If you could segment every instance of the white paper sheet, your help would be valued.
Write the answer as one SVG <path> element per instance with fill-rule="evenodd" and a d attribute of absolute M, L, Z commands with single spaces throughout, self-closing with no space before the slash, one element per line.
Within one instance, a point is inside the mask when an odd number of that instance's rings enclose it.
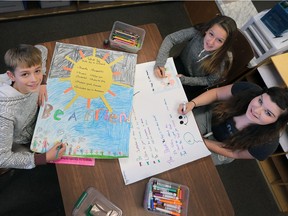
<path fill-rule="evenodd" d="M 130 135 L 129 158 L 123 158 L 119 159 L 121 169 L 125 184 L 127 185 L 143 179 L 174 168 L 201 158 L 210 155 L 210 151 L 206 147 L 200 134 L 192 112 L 186 115 L 180 115 L 177 111 L 179 104 L 187 101 L 185 93 L 178 77 L 176 77 L 177 72 L 172 58 L 169 58 L 165 66 L 167 78 L 161 79 L 155 77 L 153 69 L 155 62 L 149 62 L 136 65 L 133 105 L 133 109 L 131 119 L 132 123 Z"/>

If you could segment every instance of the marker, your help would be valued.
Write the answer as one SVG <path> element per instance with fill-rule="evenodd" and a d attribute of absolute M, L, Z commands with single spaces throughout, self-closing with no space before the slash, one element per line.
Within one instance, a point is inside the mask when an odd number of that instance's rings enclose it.
<path fill-rule="evenodd" d="M 168 192 L 177 193 L 177 189 L 173 188 L 168 188 L 163 186 L 157 185 L 153 185 L 153 189 L 158 190 L 164 191 Z"/>
<path fill-rule="evenodd" d="M 182 111 L 185 112 L 186 110 L 186 102 L 183 102 L 183 106 Z"/>
<path fill-rule="evenodd" d="M 183 200 L 182 199 L 182 190 L 180 189 L 177 191 L 179 192 L 178 195 L 179 199 Z"/>
<path fill-rule="evenodd" d="M 56 159 L 58 159 L 59 152 L 62 147 L 62 144 L 57 147 L 56 155 Z"/>
<path fill-rule="evenodd" d="M 152 208 L 153 210 L 153 204 L 152 206 L 153 202 L 153 197 L 152 199 L 153 194 L 152 189 L 152 184 L 151 186 L 150 184 L 149 189 L 148 199 L 150 199 L 150 202 L 148 202 L 148 209 Z"/>
<path fill-rule="evenodd" d="M 158 186 L 166 188 L 178 190 L 176 189 L 179 189 L 171 186 L 173 185 L 161 183 L 156 181 L 154 181 L 153 184 L 155 185 L 156 184 Z"/>
<path fill-rule="evenodd" d="M 149 209 L 154 210 L 154 202 L 153 198 L 151 198 L 149 204 Z"/>
<path fill-rule="evenodd" d="M 212 135 L 213 135 L 213 132 L 210 132 L 208 133 L 204 135 L 203 134 L 203 138 L 207 138 Z"/>
<path fill-rule="evenodd" d="M 165 75 L 164 74 L 161 68 L 158 66 L 159 71 L 160 69 L 161 76 Z"/>
<path fill-rule="evenodd" d="M 159 200 L 160 202 L 165 203 L 171 204 L 178 205 L 182 206 L 182 202 L 179 200 L 168 198 L 156 196 L 154 196 L 152 197 L 156 200 Z"/>
<path fill-rule="evenodd" d="M 166 203 L 162 203 L 162 204 L 165 208 L 169 208 L 173 209 L 177 211 L 180 211 L 179 214 L 181 211 L 181 206 L 179 206 L 172 204 Z"/>
<path fill-rule="evenodd" d="M 179 213 L 164 209 L 158 207 L 154 208 L 158 211 L 172 215 L 176 216 L 180 216 L 180 214 Z"/>
<path fill-rule="evenodd" d="M 169 195 L 161 193 L 153 193 L 154 197 L 160 198 L 160 197 L 169 199 L 178 200 L 179 198 L 175 196 L 171 195 Z"/>
<path fill-rule="evenodd" d="M 77 210 L 86 198 L 88 195 L 89 194 L 85 191 L 86 192 L 83 192 L 77 201 L 74 206 L 74 208 L 77 208 Z"/>
<path fill-rule="evenodd" d="M 161 190 L 152 190 L 154 194 L 155 193 L 160 193 L 166 195 L 168 195 L 176 197 L 178 195 L 176 193 L 172 192 L 165 191 Z"/>
<path fill-rule="evenodd" d="M 286 42 L 287 40 L 288 42 L 288 38 L 280 42 L 282 43 Z"/>
<path fill-rule="evenodd" d="M 106 38 L 103 42 L 103 44 L 104 48 L 108 48 L 109 44 L 109 40 L 107 39 Z"/>

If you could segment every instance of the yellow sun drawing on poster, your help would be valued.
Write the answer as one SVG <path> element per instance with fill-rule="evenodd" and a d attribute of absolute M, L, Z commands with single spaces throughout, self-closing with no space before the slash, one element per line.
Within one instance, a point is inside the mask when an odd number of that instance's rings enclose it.
<path fill-rule="evenodd" d="M 65 107 L 66 110 L 73 104 L 78 97 L 82 97 L 87 99 L 87 109 L 90 109 L 91 100 L 100 97 L 104 104 L 110 112 L 112 112 L 112 108 L 104 96 L 107 92 L 113 96 L 116 96 L 115 93 L 110 90 L 112 84 L 121 86 L 126 87 L 131 87 L 131 86 L 121 83 L 113 81 L 113 75 L 120 75 L 120 72 L 112 72 L 112 66 L 123 60 L 124 56 L 119 57 L 111 63 L 107 63 L 106 60 L 110 53 L 106 53 L 102 58 L 96 57 L 96 48 L 94 48 L 92 56 L 85 56 L 82 50 L 78 50 L 81 58 L 77 63 L 68 56 L 64 57 L 69 61 L 74 64 L 73 68 L 65 67 L 64 66 L 64 70 L 71 72 L 71 76 L 66 78 L 61 78 L 61 81 L 71 81 L 71 87 L 67 88 L 63 93 L 67 93 L 74 89 L 75 95 L 71 100 Z"/>

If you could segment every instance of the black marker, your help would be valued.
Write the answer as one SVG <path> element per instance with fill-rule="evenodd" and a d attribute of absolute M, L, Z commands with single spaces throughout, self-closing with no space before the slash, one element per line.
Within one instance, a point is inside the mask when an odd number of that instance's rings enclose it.
<path fill-rule="evenodd" d="M 159 66 L 158 67 L 159 71 L 160 69 L 161 76 L 163 76 L 163 72 Z"/>

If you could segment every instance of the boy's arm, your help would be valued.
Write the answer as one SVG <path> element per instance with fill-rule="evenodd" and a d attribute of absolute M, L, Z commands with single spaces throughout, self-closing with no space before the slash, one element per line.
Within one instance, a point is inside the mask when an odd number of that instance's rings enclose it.
<path fill-rule="evenodd" d="M 43 75 L 43 78 L 41 84 L 42 85 L 46 85 L 47 83 L 47 77 L 44 73 Z"/>
<path fill-rule="evenodd" d="M 40 88 L 39 93 L 38 101 L 38 105 L 43 106 L 45 102 L 48 98 L 46 86 L 48 73 L 46 73 L 46 63 L 48 54 L 48 50 L 45 46 L 41 45 L 35 45 L 35 47 L 39 49 L 41 51 L 42 63 L 42 69 L 43 77 Z"/>
<path fill-rule="evenodd" d="M 43 77 L 40 87 L 38 101 L 39 106 L 43 106 L 44 104 L 48 99 L 47 89 L 46 86 L 47 76 L 45 75 L 43 75 Z"/>
<path fill-rule="evenodd" d="M 0 145 L 0 167 L 3 168 L 8 168 L 27 169 L 31 169 L 35 167 L 34 155 L 35 154 L 28 151 L 20 151 L 20 149 L 17 150 L 16 146 L 14 148 L 12 152 L 12 149 L 14 132 L 14 122 L 6 117 L 0 116 L 0 123 L 1 127 L 0 140 L 1 140 Z M 26 148 L 20 144 L 15 144 L 20 148 Z"/>

